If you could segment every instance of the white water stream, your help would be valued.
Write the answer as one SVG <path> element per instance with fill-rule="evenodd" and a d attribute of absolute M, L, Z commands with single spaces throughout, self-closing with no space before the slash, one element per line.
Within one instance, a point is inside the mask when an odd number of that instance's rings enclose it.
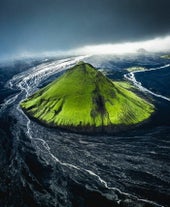
<path fill-rule="evenodd" d="M 149 69 L 143 70 L 142 70 L 131 72 L 129 73 L 124 75 L 124 79 L 125 78 L 133 83 L 133 85 L 137 87 L 140 91 L 149 93 L 150 94 L 156 97 L 161 98 L 165 100 L 170 101 L 170 98 L 167 97 L 159 94 L 155 93 L 148 89 L 143 86 L 142 86 L 141 82 L 137 81 L 135 75 L 137 73 L 146 72 L 158 70 L 166 68 L 169 68 L 170 66 L 170 64 L 169 64 L 156 68 L 152 68 L 148 70 Z"/>

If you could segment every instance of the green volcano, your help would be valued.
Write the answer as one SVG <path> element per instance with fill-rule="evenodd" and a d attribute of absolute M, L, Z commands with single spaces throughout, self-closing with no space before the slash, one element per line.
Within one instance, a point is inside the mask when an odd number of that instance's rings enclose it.
<path fill-rule="evenodd" d="M 38 91 L 27 99 L 23 101 L 20 105 L 26 114 L 49 126 L 53 126 L 73 129 L 86 128 L 90 127 L 94 129 L 102 127 L 116 127 L 120 125 L 127 126 L 137 124 L 149 118 L 154 110 L 154 106 L 131 91 L 131 85 L 125 82 L 113 82 L 92 66 L 92 65 L 82 62 L 81 62 L 67 71 L 61 76 L 51 83 Z"/>

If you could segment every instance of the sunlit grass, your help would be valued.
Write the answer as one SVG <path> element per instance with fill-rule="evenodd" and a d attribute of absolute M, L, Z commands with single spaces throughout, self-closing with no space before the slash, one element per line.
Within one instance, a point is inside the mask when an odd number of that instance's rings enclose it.
<path fill-rule="evenodd" d="M 165 55 L 161 56 L 161 58 L 170 59 L 170 54 Z"/>
<path fill-rule="evenodd" d="M 127 68 L 128 73 L 129 72 L 142 71 L 146 70 L 146 68 L 137 66 L 135 67 L 133 67 Z"/>

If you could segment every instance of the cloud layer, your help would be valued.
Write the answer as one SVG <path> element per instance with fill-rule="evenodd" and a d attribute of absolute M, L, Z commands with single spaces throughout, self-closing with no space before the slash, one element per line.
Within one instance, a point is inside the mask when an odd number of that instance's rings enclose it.
<path fill-rule="evenodd" d="M 23 53 L 26 51 L 30 53 L 42 53 L 45 51 L 59 51 L 70 50 L 73 48 L 81 48 L 85 45 L 92 45 L 115 44 L 125 42 L 131 42 L 142 41 L 157 37 L 170 35 L 170 29 L 169 25 L 170 19 L 170 0 L 11 0 L 0 0 L 0 58 L 12 56 Z M 88 51 L 92 50 L 89 47 Z"/>

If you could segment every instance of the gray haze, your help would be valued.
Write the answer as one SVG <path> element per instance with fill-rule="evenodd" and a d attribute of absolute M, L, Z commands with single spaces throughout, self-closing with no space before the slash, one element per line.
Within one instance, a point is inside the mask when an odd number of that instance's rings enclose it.
<path fill-rule="evenodd" d="M 6 56 L 14 55 L 25 51 L 36 52 L 53 51 L 66 50 L 92 44 L 101 44 L 122 42 L 129 41 L 137 41 L 149 39 L 161 36 L 165 36 L 170 34 L 170 0 L 0 0 L 0 58 Z"/>

